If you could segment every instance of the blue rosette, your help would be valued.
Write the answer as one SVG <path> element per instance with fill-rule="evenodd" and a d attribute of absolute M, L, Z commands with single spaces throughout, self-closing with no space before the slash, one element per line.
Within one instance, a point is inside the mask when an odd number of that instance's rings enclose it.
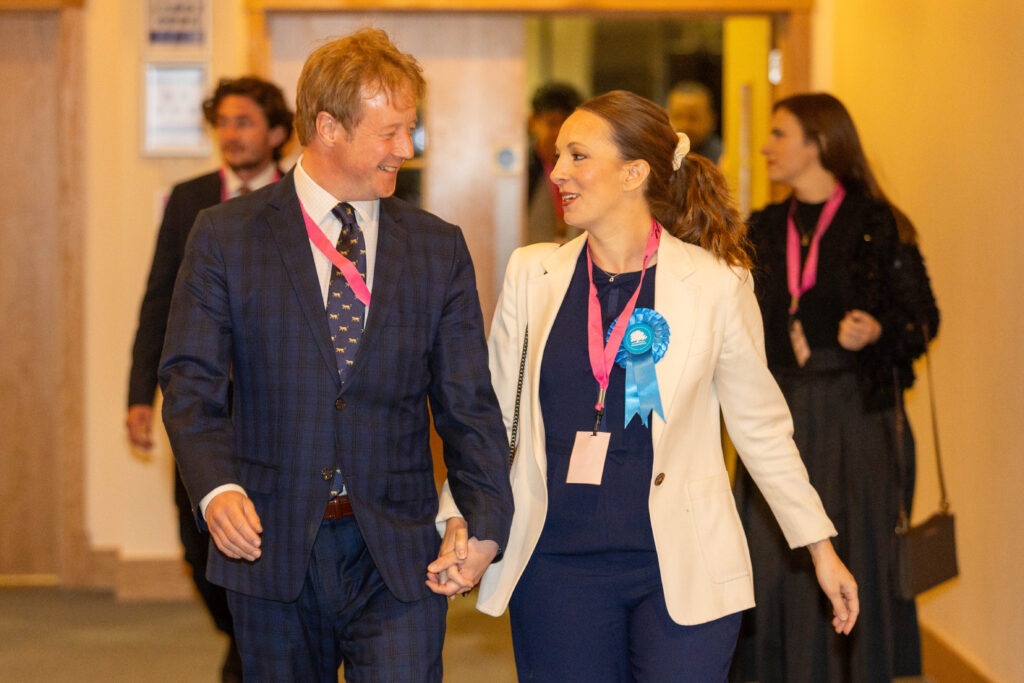
<path fill-rule="evenodd" d="M 638 308 L 632 312 L 622 343 L 616 353 L 615 362 L 626 370 L 624 426 L 628 425 L 634 415 L 640 415 L 643 426 L 648 426 L 650 414 L 655 411 L 664 421 L 664 416 L 655 369 L 655 364 L 661 360 L 667 350 L 670 338 L 670 328 L 664 317 L 654 309 Z M 608 330 L 609 337 L 618 320 L 615 320 Z"/>

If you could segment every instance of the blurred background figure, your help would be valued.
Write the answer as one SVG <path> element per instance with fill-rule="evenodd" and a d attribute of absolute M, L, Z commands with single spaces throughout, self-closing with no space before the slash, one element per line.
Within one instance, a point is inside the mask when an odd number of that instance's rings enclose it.
<path fill-rule="evenodd" d="M 554 166 L 555 142 L 561 125 L 582 101 L 581 94 L 570 84 L 559 82 L 550 82 L 539 87 L 532 96 L 529 123 L 530 147 L 531 151 L 528 170 L 528 194 L 527 243 L 542 242 L 562 242 L 580 233 L 575 229 L 570 230 L 564 221 L 559 190 L 549 177 Z"/>
<path fill-rule="evenodd" d="M 182 261 L 186 243 L 196 217 L 201 210 L 257 189 L 279 179 L 282 174 L 278 166 L 284 148 L 292 133 L 293 114 L 286 104 L 282 91 L 274 84 L 254 77 L 222 78 L 213 95 L 203 103 L 203 113 L 214 134 L 223 163 L 219 169 L 174 185 L 166 204 L 140 314 L 132 354 L 126 424 L 132 445 L 147 451 L 153 447 L 152 428 L 158 368 L 176 276 Z M 233 636 L 233 625 L 223 588 L 206 580 L 209 535 L 199 530 L 184 486 L 176 473 L 175 500 L 179 514 L 179 530 L 186 561 L 190 564 L 194 582 L 217 627 L 231 639 L 222 672 L 222 681 L 241 681 L 241 665 Z"/>
<path fill-rule="evenodd" d="M 816 624 L 827 605 L 810 602 L 816 590 L 815 568 L 777 532 L 765 502 L 741 464 L 737 466 L 736 497 L 750 543 L 758 607 L 745 615 L 731 680 L 767 683 L 795 681 L 890 681 L 894 677 L 921 674 L 920 644 L 915 604 L 897 599 L 893 589 L 893 540 L 901 501 L 908 505 L 905 472 L 913 468 L 899 461 L 894 428 L 901 393 L 913 382 L 912 361 L 923 352 L 928 333 L 938 326 L 938 311 L 909 221 L 891 205 L 876 181 L 850 114 L 839 100 L 825 92 L 791 96 L 774 104 L 769 138 L 763 149 L 770 180 L 791 187 L 792 196 L 751 215 L 749 237 L 755 248 L 755 287 L 764 322 L 766 357 L 793 414 L 794 437 L 811 479 L 837 529 L 836 550 L 858 580 L 862 621 L 849 639 L 838 638 Z M 904 453 L 912 459 L 912 441 Z"/>
<path fill-rule="evenodd" d="M 722 141 L 716 132 L 717 124 L 717 114 L 714 107 L 714 98 L 710 89 L 701 83 L 687 80 L 676 84 L 670 91 L 666 99 L 666 107 L 672 126 L 676 131 L 685 133 L 691 141 L 691 152 L 707 157 L 717 164 L 722 154 Z"/>

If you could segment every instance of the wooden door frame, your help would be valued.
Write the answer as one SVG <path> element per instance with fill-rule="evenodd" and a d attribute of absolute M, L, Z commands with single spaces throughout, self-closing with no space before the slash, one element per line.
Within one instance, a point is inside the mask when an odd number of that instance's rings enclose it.
<path fill-rule="evenodd" d="M 61 10 L 71 8 L 80 8 L 84 6 L 86 0 L 0 0 L 0 11 L 5 10 Z"/>
<path fill-rule="evenodd" d="M 279 12 L 337 12 L 341 11 L 479 13 L 581 14 L 660 15 L 720 16 L 738 14 L 768 15 L 772 19 L 775 47 L 780 51 L 783 67 L 782 81 L 775 86 L 773 99 L 809 89 L 810 82 L 811 16 L 815 0 L 248 0 L 246 6 L 249 28 L 249 66 L 252 73 L 269 74 L 270 51 L 267 14 Z"/>
<path fill-rule="evenodd" d="M 83 398 L 86 394 L 84 377 L 85 359 L 84 345 L 80 343 L 64 344 L 60 398 L 59 453 L 61 465 L 60 487 L 54 498 L 62 500 L 59 581 L 62 586 L 94 586 L 102 584 L 102 574 L 97 571 L 86 526 L 85 483 L 85 411 Z M 85 123 L 82 115 L 85 99 L 85 14 L 81 0 L 66 3 L 60 14 L 60 37 L 56 55 L 61 85 L 58 101 L 57 135 L 60 141 L 58 191 L 61 200 L 58 212 L 60 225 L 80 224 L 86 211 L 83 192 Z M 74 229 L 61 243 L 60 257 L 63 298 L 61 320 L 64 340 L 85 340 L 85 304 L 84 231 Z"/>

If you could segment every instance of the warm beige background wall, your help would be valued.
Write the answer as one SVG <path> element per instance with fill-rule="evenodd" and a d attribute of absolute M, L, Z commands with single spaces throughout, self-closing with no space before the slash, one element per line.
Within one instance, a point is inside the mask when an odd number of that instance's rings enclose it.
<path fill-rule="evenodd" d="M 132 456 L 123 426 L 131 345 L 164 198 L 173 183 L 216 167 L 216 157 L 201 159 L 144 158 L 140 155 L 143 51 L 143 4 L 135 0 L 92 0 L 85 9 L 86 25 L 86 139 L 85 144 L 87 224 L 85 314 L 85 359 L 86 490 L 88 527 L 95 549 L 117 551 L 123 559 L 180 558 L 171 480 L 172 458 L 164 436 L 147 460 Z M 239 75 L 246 67 L 248 45 L 242 0 L 211 1 L 214 39 L 208 56 L 212 75 Z"/>
<path fill-rule="evenodd" d="M 1024 94 L 1015 82 L 1024 65 L 1024 10 L 1017 0 L 818 0 L 815 18 L 814 83 L 836 93 L 849 105 L 886 189 L 917 223 L 944 317 L 943 328 L 933 354 L 950 488 L 960 527 L 962 578 L 921 600 L 923 620 L 996 681 L 1024 681 L 1024 661 L 1018 652 L 1024 624 L 1019 597 L 1024 591 L 1024 535 L 1018 533 L 1024 519 L 1016 494 L 1024 480 L 1024 386 L 1019 342 L 1024 332 L 1016 280 L 1024 200 L 1017 168 L 1024 155 Z M 174 558 L 179 555 L 170 489 L 170 455 L 164 441 L 149 463 L 133 458 L 122 433 L 129 352 L 137 310 L 155 238 L 161 196 L 174 181 L 214 166 L 215 159 L 169 160 L 140 157 L 141 4 L 135 0 L 91 0 L 86 6 L 86 182 L 82 189 L 86 200 L 85 391 L 88 528 L 95 548 L 119 552 L 126 559 Z M 213 74 L 238 74 L 245 70 L 248 41 L 242 0 L 214 1 L 214 39 L 210 60 Z M 929 453 L 925 396 L 918 391 L 910 405 L 923 453 Z M 933 471 L 924 465 L 919 484 L 918 513 L 928 510 L 935 502 Z"/>
<path fill-rule="evenodd" d="M 933 349 L 933 364 L 947 481 L 957 518 L 962 578 L 920 600 L 922 620 L 996 681 L 1024 681 L 1024 660 L 1019 653 L 1024 624 L 1019 595 L 1024 594 L 1024 516 L 1018 492 L 1024 480 L 1024 359 L 1019 348 L 1024 332 L 1024 307 L 1019 291 L 1020 258 L 1024 251 L 1024 202 L 1020 166 L 1024 153 L 1024 92 L 1017 83 L 1024 64 L 1024 6 L 1017 0 L 904 0 L 819 0 L 818 16 L 831 18 L 816 25 L 815 56 L 824 68 L 814 72 L 818 87 L 830 89 L 848 104 L 885 190 L 916 222 L 943 317 L 942 329 Z M 937 498 L 925 388 L 920 384 L 909 405 L 920 449 L 916 517 L 934 510 Z"/>

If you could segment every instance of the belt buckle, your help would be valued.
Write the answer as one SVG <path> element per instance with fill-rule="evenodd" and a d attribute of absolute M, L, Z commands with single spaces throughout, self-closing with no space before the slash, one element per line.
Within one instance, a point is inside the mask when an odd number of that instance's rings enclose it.
<path fill-rule="evenodd" d="M 328 520 L 339 520 L 354 515 L 347 495 L 332 497 L 328 502 L 324 512 L 323 519 Z"/>

